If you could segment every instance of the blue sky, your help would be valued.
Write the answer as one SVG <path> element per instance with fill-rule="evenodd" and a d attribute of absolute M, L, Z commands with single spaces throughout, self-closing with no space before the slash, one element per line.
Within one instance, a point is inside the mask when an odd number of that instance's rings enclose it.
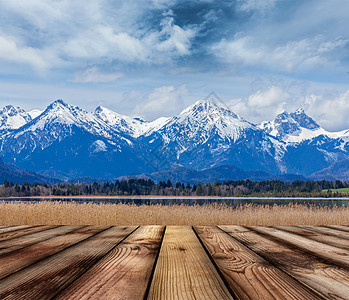
<path fill-rule="evenodd" d="M 43 108 L 55 99 L 62 98 L 67 102 L 91 110 L 100 104 L 123 114 L 143 117 L 150 120 L 160 116 L 170 116 L 213 91 L 238 114 L 253 122 L 273 119 L 277 113 L 302 107 L 327 130 L 349 129 L 349 17 L 349 2 L 345 0 L 196 0 L 189 1 L 163 0 L 140 1 L 132 0 L 106 1 L 28 0 L 0 1 L 0 105 L 12 104 L 28 109 Z"/>

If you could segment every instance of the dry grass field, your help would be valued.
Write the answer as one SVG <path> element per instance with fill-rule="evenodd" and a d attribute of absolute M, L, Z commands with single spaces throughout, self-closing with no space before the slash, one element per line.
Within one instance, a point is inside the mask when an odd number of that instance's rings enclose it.
<path fill-rule="evenodd" d="M 10 203 L 0 202 L 0 225 L 74 225 L 193 225 L 263 225 L 267 226 L 286 225 L 349 225 L 349 207 L 326 207 L 298 205 L 279 205 L 267 206 L 245 205 L 236 209 L 222 205 L 205 205 L 201 206 L 175 205 L 154 205 L 112 204 L 52 202 L 22 203 L 18 202 Z"/>

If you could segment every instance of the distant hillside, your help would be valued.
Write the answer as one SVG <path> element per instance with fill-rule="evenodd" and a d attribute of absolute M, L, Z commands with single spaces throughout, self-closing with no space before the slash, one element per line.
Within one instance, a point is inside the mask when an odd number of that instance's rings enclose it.
<path fill-rule="evenodd" d="M 1 184 L 6 180 L 10 182 L 17 183 L 29 182 L 30 183 L 42 183 L 53 184 L 58 182 L 58 180 L 56 179 L 48 178 L 27 170 L 21 169 L 18 168 L 13 165 L 4 163 L 0 157 L 0 184 Z"/>
<path fill-rule="evenodd" d="M 150 179 L 156 182 L 170 180 L 171 182 L 208 183 L 214 183 L 215 181 L 232 180 L 243 180 L 248 179 L 252 181 L 275 180 L 281 180 L 290 182 L 296 180 L 306 180 L 305 176 L 288 174 L 284 175 L 276 175 L 261 171 L 247 171 L 232 165 L 224 165 L 199 171 L 184 167 L 176 167 L 169 170 L 168 171 L 156 172 L 149 174 L 132 175 L 120 177 L 117 179 L 128 179 L 132 178 L 141 179 Z"/>
<path fill-rule="evenodd" d="M 331 166 L 320 171 L 312 174 L 312 175 L 308 177 L 313 180 L 322 180 L 322 179 L 335 181 L 333 180 L 340 180 L 349 181 L 349 159 L 345 159 L 345 160 L 340 161 L 333 164 Z"/>

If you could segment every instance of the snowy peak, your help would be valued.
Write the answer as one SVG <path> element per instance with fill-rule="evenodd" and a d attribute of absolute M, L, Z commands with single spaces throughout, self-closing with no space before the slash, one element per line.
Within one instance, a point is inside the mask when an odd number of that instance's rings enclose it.
<path fill-rule="evenodd" d="M 134 137 L 138 137 L 144 130 L 143 126 L 146 122 L 142 120 L 136 119 L 123 115 L 117 113 L 111 110 L 101 106 L 98 106 L 94 113 L 95 116 L 103 121 L 117 131 L 123 133 L 128 134 Z"/>
<path fill-rule="evenodd" d="M 57 137 L 64 132 L 68 134 L 73 126 L 81 128 L 93 134 L 99 135 L 107 138 L 111 138 L 114 132 L 102 120 L 98 118 L 92 113 L 86 111 L 78 107 L 66 103 L 62 100 L 56 100 L 46 108 L 44 112 L 27 124 L 23 128 L 18 134 L 29 132 L 36 134 L 39 132 L 47 132 L 48 135 Z"/>
<path fill-rule="evenodd" d="M 64 101 L 59 99 L 50 104 L 43 113 L 38 123 L 44 124 L 49 123 L 59 123 L 69 125 L 79 125 L 83 124 L 93 118 L 88 112 L 76 106 L 73 106 L 64 102 Z"/>
<path fill-rule="evenodd" d="M 312 118 L 307 115 L 301 107 L 292 113 L 284 112 L 278 115 L 273 121 L 265 122 L 261 122 L 260 128 L 264 130 L 269 134 L 286 142 L 298 142 L 302 141 L 306 139 L 310 139 L 321 134 L 324 134 L 325 132 Z"/>
<path fill-rule="evenodd" d="M 191 115 L 192 117 L 196 117 L 207 116 L 213 118 L 220 115 L 229 116 L 233 118 L 243 120 L 243 119 L 234 113 L 232 111 L 222 107 L 210 101 L 204 100 L 200 100 L 195 103 L 182 111 L 180 114 L 186 116 Z"/>
<path fill-rule="evenodd" d="M 185 109 L 178 115 L 168 120 L 163 126 L 158 129 L 158 133 L 160 133 L 165 141 L 176 141 L 183 145 L 191 142 L 195 143 L 204 143 L 208 141 L 208 139 L 216 137 L 222 140 L 226 140 L 235 141 L 241 138 L 247 129 L 260 130 L 254 125 L 246 121 L 231 111 L 206 100 L 201 100 Z"/>
<path fill-rule="evenodd" d="M 3 134 L 11 130 L 18 129 L 32 120 L 32 118 L 29 113 L 18 107 L 15 107 L 11 105 L 7 105 L 2 109 L 0 111 L 0 132 Z"/>
<path fill-rule="evenodd" d="M 287 135 L 293 134 L 299 131 L 300 127 L 299 123 L 295 120 L 292 117 L 288 112 L 284 112 L 277 115 L 277 117 L 272 121 L 268 122 L 264 122 L 261 124 L 261 128 L 265 130 L 268 133 L 273 136 L 282 138 Z"/>
<path fill-rule="evenodd" d="M 312 118 L 305 114 L 304 110 L 301 108 L 300 108 L 295 112 L 290 114 L 291 117 L 298 123 L 300 127 L 312 130 L 319 129 L 320 127 Z"/>
<path fill-rule="evenodd" d="M 43 113 L 43 111 L 38 109 L 34 109 L 29 111 L 28 110 L 28 114 L 32 117 L 30 118 L 34 119 Z"/>

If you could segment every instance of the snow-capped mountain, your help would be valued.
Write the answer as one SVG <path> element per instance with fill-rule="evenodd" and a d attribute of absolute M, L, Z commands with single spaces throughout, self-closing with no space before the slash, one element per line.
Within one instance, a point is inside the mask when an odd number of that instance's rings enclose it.
<path fill-rule="evenodd" d="M 117 131 L 136 138 L 143 134 L 144 134 L 162 126 L 169 118 L 161 118 L 157 119 L 152 122 L 148 122 L 140 118 L 133 118 L 123 115 L 117 113 L 104 107 L 100 106 L 94 111 L 95 116 L 102 120 L 108 125 L 113 128 Z"/>
<path fill-rule="evenodd" d="M 318 136 L 321 129 L 320 127 L 313 119 L 306 115 L 303 109 L 299 109 L 293 113 L 284 112 L 278 115 L 273 121 L 265 122 L 261 122 L 260 128 L 264 129 L 267 133 L 280 139 L 286 142 L 300 142 L 300 141 Z"/>
<path fill-rule="evenodd" d="M 34 109 L 29 111 L 28 110 L 28 114 L 32 117 L 30 118 L 34 119 L 43 113 L 43 111 L 38 109 Z"/>
<path fill-rule="evenodd" d="M 57 100 L 47 107 L 45 111 L 36 118 L 30 121 L 19 128 L 8 132 L 1 137 L 1 154 L 5 161 L 14 163 L 21 167 L 35 171 L 48 176 L 64 178 L 64 179 L 85 174 L 94 175 L 98 172 L 99 176 L 106 174 L 113 176 L 113 172 L 138 170 L 137 165 L 142 166 L 133 150 L 134 142 L 132 136 L 121 134 L 121 130 L 106 123 L 94 113 L 88 112 L 75 106 L 70 105 L 61 100 Z M 107 166 L 103 166 L 103 161 L 108 162 Z M 137 162 L 134 166 L 129 160 Z M 98 161 L 98 167 L 94 164 Z"/>
<path fill-rule="evenodd" d="M 67 104 L 61 100 L 57 100 L 47 107 L 45 111 L 41 114 L 39 118 L 32 119 L 27 112 L 28 120 L 23 125 L 16 128 L 18 130 L 10 131 L 3 137 L 2 150 L 3 152 L 8 150 L 17 154 L 25 153 L 28 155 L 37 149 L 43 150 L 57 140 L 61 141 L 68 136 L 70 136 L 73 128 L 74 127 L 80 128 L 92 134 L 112 139 L 115 132 L 110 128 L 101 120 L 92 114 L 75 106 Z"/>
<path fill-rule="evenodd" d="M 319 126 L 312 118 L 305 114 L 304 109 L 299 109 L 293 113 L 284 112 L 280 114 L 272 121 L 266 122 L 262 122 L 259 127 L 268 133 L 281 141 L 285 142 L 285 150 L 282 158 L 287 172 L 308 175 L 321 169 L 337 161 L 347 158 L 349 153 L 349 130 L 337 132 L 330 132 Z"/>
<path fill-rule="evenodd" d="M 190 167 L 201 168 L 211 167 L 219 165 L 223 163 L 229 163 L 250 168 L 261 168 L 270 171 L 276 171 L 278 162 L 276 157 L 281 145 L 276 139 L 268 135 L 262 130 L 255 125 L 243 119 L 231 111 L 217 105 L 208 101 L 201 100 L 192 105 L 184 110 L 178 115 L 170 119 L 156 130 L 147 133 L 141 138 L 142 142 L 148 145 L 147 150 L 150 150 L 144 154 L 149 158 L 154 157 L 154 162 L 158 161 L 161 167 L 167 167 L 178 164 Z M 252 159 L 253 155 L 260 159 Z"/>
<path fill-rule="evenodd" d="M 172 118 L 160 118 L 152 122 L 119 114 L 99 105 L 93 113 L 75 106 L 70 105 L 59 99 L 51 104 L 43 111 L 33 111 L 27 112 L 20 108 L 7 106 L 0 110 L 0 155 L 5 161 L 44 175 L 65 179 L 86 176 L 105 178 L 111 178 L 126 175 L 168 170 L 176 166 L 182 166 L 200 170 L 230 164 L 246 170 L 260 170 L 276 174 L 289 173 L 307 175 L 321 170 L 340 160 L 349 159 L 349 131 L 329 132 L 322 128 L 301 109 L 292 113 L 282 112 L 274 120 L 257 125 L 247 121 L 230 110 L 205 100 L 198 101 Z"/>
<path fill-rule="evenodd" d="M 7 105 L 7 106 L 0 110 L 0 134 L 4 134 L 14 129 L 17 129 L 21 127 L 32 120 L 32 116 L 29 113 L 18 107 L 15 107 L 11 105 Z"/>
<path fill-rule="evenodd" d="M 269 134 L 287 143 L 287 144 L 300 143 L 307 140 L 311 140 L 322 135 L 334 139 L 342 138 L 346 141 L 349 136 L 349 131 L 347 130 L 342 131 L 338 132 L 330 132 L 319 126 L 312 118 L 305 114 L 304 110 L 301 108 L 292 113 L 284 112 L 280 114 L 272 121 L 265 121 L 261 123 L 259 127 L 264 130 Z"/>

